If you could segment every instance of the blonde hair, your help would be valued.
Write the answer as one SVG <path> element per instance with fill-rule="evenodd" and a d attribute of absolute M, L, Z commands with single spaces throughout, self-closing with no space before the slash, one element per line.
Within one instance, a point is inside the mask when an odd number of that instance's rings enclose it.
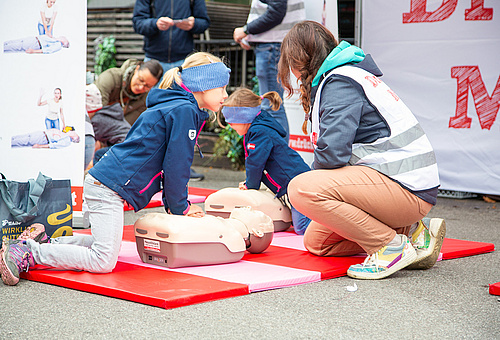
<path fill-rule="evenodd" d="M 195 52 L 187 57 L 183 63 L 181 67 L 184 69 L 197 66 L 218 62 L 222 62 L 221 59 L 207 52 Z M 159 86 L 160 89 L 164 89 L 171 88 L 174 82 L 179 85 L 182 84 L 182 77 L 178 67 L 174 67 L 166 72 L 165 73 L 162 81 Z"/>
<path fill-rule="evenodd" d="M 272 91 L 268 92 L 261 96 L 254 93 L 250 90 L 246 88 L 238 88 L 227 98 L 222 107 L 256 107 L 261 105 L 263 99 L 268 99 L 271 105 L 271 109 L 274 111 L 278 110 L 282 102 L 282 99 L 276 91 Z M 217 121 L 222 127 L 226 127 L 221 123 L 222 109 L 217 112 Z"/>

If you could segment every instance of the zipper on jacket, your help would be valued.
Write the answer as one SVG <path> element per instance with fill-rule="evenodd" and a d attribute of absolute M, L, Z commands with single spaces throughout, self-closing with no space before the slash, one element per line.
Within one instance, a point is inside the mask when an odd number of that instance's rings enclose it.
<path fill-rule="evenodd" d="M 169 30 L 169 34 L 170 40 L 169 38 L 168 55 L 168 63 L 171 63 L 171 56 L 172 38 L 172 34 L 173 28 L 172 26 Z M 170 17 L 172 18 L 174 17 L 173 12 L 174 14 L 174 1 L 172 0 L 171 3 L 171 13 Z M 165 69 L 164 71 L 166 71 Z"/>
<path fill-rule="evenodd" d="M 245 141 L 246 133 L 243 137 L 243 144 L 244 148 L 245 160 L 248 156 L 248 153 L 246 145 L 246 139 Z"/>
<path fill-rule="evenodd" d="M 206 122 L 207 121 L 203 121 L 203 122 L 197 134 L 195 144 L 197 146 L 200 156 L 200 158 L 204 158 L 204 154 L 203 156 L 200 145 L 198 143 L 198 138 Z"/>
<path fill-rule="evenodd" d="M 263 171 L 266 177 L 271 183 L 272 184 L 277 188 L 277 191 L 276 196 L 281 189 L 281 186 L 276 182 L 275 182 L 267 171 L 268 170 L 265 170 Z"/>
<path fill-rule="evenodd" d="M 162 175 L 162 171 L 160 171 L 160 172 L 156 174 L 146 186 L 147 187 L 145 187 L 141 190 L 138 192 L 141 194 L 147 190 L 152 184 L 157 177 L 161 175 Z"/>

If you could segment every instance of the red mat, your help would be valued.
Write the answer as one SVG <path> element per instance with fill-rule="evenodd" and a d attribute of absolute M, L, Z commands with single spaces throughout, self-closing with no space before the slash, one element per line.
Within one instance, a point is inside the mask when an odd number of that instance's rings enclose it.
<path fill-rule="evenodd" d="M 262 254 L 246 254 L 240 262 L 223 265 L 169 269 L 143 264 L 138 258 L 135 248 L 133 226 L 125 226 L 121 256 L 117 265 L 113 272 L 108 274 L 93 274 L 85 272 L 59 271 L 40 266 L 22 274 L 23 278 L 123 299 L 168 309 L 188 305 L 236 296 L 245 295 L 255 291 L 278 288 L 344 276 L 350 265 L 363 262 L 364 257 L 317 257 L 298 247 L 283 246 L 291 238 L 295 245 L 301 236 L 290 233 L 277 233 L 275 237 L 271 246 Z M 467 241 L 446 238 L 442 247 L 443 259 L 451 259 L 494 251 L 494 245 L 490 243 Z M 264 278 L 259 281 L 253 279 L 260 275 Z M 76 232 L 89 233 L 89 229 Z M 130 253 L 134 259 L 130 263 Z M 500 285 L 492 289 L 500 289 Z M 126 251 L 129 257 L 124 255 Z"/>
<path fill-rule="evenodd" d="M 493 295 L 500 295 L 500 282 L 497 282 L 497 283 L 489 285 L 489 293 Z"/>

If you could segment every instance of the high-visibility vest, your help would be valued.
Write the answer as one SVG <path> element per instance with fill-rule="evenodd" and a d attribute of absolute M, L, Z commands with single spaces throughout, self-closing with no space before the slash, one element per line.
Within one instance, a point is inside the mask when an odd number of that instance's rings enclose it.
<path fill-rule="evenodd" d="M 288 0 L 287 5 L 287 11 L 285 16 L 281 23 L 268 31 L 258 34 L 252 34 L 248 35 L 247 40 L 251 42 L 281 42 L 290 29 L 297 23 L 306 19 L 305 13 L 304 0 Z M 249 23 L 265 13 L 267 9 L 268 5 L 258 0 L 253 0 L 251 6 L 250 12 L 247 21 Z"/>
<path fill-rule="evenodd" d="M 402 101 L 387 85 L 374 75 L 358 67 L 350 66 L 344 66 L 333 69 L 319 84 L 312 110 L 312 127 L 311 140 L 316 149 L 319 132 L 319 110 L 321 91 L 326 79 L 335 74 L 349 77 L 361 85 L 370 103 L 375 106 L 389 126 L 391 136 L 380 138 L 371 143 L 354 143 L 352 147 L 352 154 L 348 165 L 363 165 L 374 169 L 397 181 L 413 191 L 419 191 L 433 188 L 439 185 L 438 167 L 433 149 L 426 135 L 415 117 L 409 109 Z"/>

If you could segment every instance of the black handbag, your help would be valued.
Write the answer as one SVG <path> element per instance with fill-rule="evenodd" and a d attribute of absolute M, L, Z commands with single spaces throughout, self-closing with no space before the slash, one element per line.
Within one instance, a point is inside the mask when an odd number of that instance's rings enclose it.
<path fill-rule="evenodd" d="M 0 172 L 0 222 L 2 230 L 2 238 L 16 239 L 27 227 L 35 223 L 40 223 L 44 225 L 47 235 L 53 238 L 60 236 L 69 236 L 73 234 L 72 225 L 72 212 L 71 185 L 70 180 L 54 180 L 39 172 L 37 179 L 30 179 L 26 182 L 20 182 L 8 180 Z"/>

